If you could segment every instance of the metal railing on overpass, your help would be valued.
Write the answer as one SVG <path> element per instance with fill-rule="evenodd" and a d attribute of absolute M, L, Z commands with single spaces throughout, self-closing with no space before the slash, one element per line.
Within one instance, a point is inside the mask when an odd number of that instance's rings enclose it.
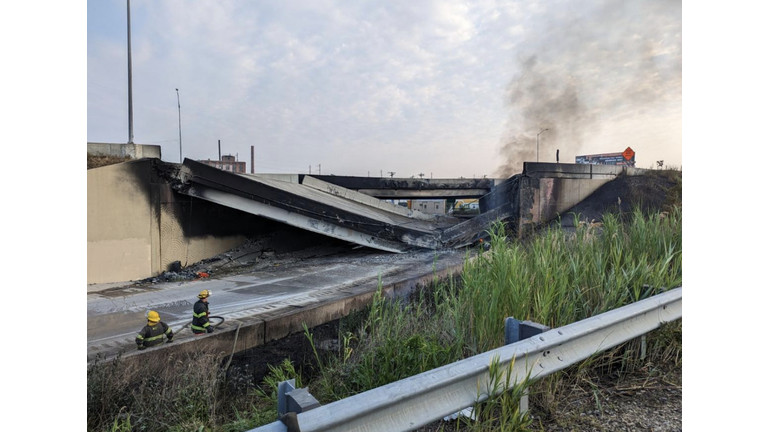
<path fill-rule="evenodd" d="M 574 323 L 542 333 L 531 338 L 490 351 L 298 414 L 297 418 L 302 432 L 325 431 L 395 431 L 416 429 L 487 399 L 489 395 L 485 393 L 478 398 L 478 389 L 485 388 L 491 380 L 488 367 L 495 362 L 510 375 L 509 383 L 521 382 L 528 377 L 532 379 L 546 376 L 655 329 L 662 324 L 682 318 L 682 286 L 647 299 Z M 286 432 L 288 427 L 278 421 L 253 430 L 251 432 Z"/>

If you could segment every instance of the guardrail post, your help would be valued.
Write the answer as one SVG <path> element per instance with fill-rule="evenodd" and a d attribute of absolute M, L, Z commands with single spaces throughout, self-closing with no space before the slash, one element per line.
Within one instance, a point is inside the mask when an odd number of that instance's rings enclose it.
<path fill-rule="evenodd" d="M 520 321 L 512 317 L 505 318 L 505 345 L 512 344 L 550 330 L 549 327 L 530 321 Z M 520 401 L 520 413 L 523 414 L 527 412 L 529 407 L 528 389 L 525 389 Z"/>
<path fill-rule="evenodd" d="M 298 414 L 315 408 L 319 407 L 320 403 L 309 392 L 307 388 L 295 389 L 295 379 L 289 380 L 278 383 L 278 395 L 277 399 L 278 405 L 278 416 L 291 412 Z"/>
<path fill-rule="evenodd" d="M 277 399 L 278 405 L 278 417 L 288 412 L 288 402 L 285 394 L 292 392 L 295 388 L 295 379 L 289 379 L 291 380 L 280 382 L 278 385 L 278 395 Z"/>

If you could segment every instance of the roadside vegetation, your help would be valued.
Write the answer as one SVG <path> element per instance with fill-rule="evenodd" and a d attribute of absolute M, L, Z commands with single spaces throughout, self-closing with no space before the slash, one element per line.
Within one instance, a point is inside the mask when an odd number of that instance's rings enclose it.
<path fill-rule="evenodd" d="M 682 285 L 682 212 L 677 208 L 671 211 L 647 215 L 638 210 L 633 212 L 628 223 L 621 223 L 618 217 L 608 214 L 601 224 L 581 223 L 573 234 L 554 227 L 538 234 L 525 244 L 507 241 L 503 225 L 497 225 L 491 230 L 491 251 L 473 260 L 467 260 L 461 280 L 435 285 L 432 290 L 422 291 L 415 301 L 388 301 L 377 294 L 366 321 L 355 330 L 342 333 L 339 354 L 326 358 L 316 357 L 322 373 L 310 385 L 310 391 L 324 404 L 502 346 L 504 339 L 503 321 L 507 317 L 529 320 L 555 328 L 608 311 Z M 567 389 L 567 378 L 578 380 L 592 370 L 630 372 L 649 363 L 680 363 L 682 355 L 682 325 L 679 321 L 648 335 L 648 355 L 641 362 L 638 340 L 627 343 L 589 361 L 537 382 L 529 390 L 532 400 L 547 413 L 556 415 L 558 391 Z M 466 422 L 465 429 L 516 430 L 529 424 L 519 414 L 517 397 L 523 389 L 519 388 L 513 392 L 493 399 L 475 410 L 478 421 Z"/>
<path fill-rule="evenodd" d="M 490 250 L 467 261 L 461 278 L 436 283 L 408 299 L 389 299 L 377 292 L 370 308 L 340 322 L 337 349 L 322 351 L 311 329 L 304 332 L 314 351 L 312 365 L 292 364 L 289 360 L 273 367 L 268 375 L 244 391 L 232 391 L 231 378 L 220 368 L 228 356 L 198 355 L 196 361 L 178 360 L 136 371 L 121 370 L 120 361 L 98 364 L 88 368 L 88 430 L 203 430 L 244 431 L 276 420 L 276 385 L 282 380 L 294 378 L 324 404 L 411 376 L 504 345 L 503 321 L 507 317 L 533 321 L 555 328 L 599 314 L 682 285 L 682 209 L 674 207 L 659 213 L 636 210 L 626 217 L 606 215 L 601 223 L 578 222 L 575 229 L 547 228 L 523 242 L 509 240 L 503 224 L 494 225 L 490 233 Z M 596 373 L 624 374 L 659 363 L 679 367 L 682 362 L 682 324 L 679 320 L 647 335 L 647 357 L 640 359 L 639 341 L 632 341 L 544 379 L 519 386 L 474 408 L 475 422 L 464 418 L 444 426 L 446 430 L 511 430 L 538 429 L 529 416 L 519 413 L 519 398 L 526 390 L 539 413 L 556 417 L 560 398 L 570 385 Z M 502 375 L 497 364 L 489 386 L 503 386 Z"/>

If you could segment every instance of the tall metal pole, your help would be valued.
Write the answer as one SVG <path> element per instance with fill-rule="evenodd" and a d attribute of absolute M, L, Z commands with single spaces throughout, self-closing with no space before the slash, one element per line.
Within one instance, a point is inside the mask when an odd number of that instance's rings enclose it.
<path fill-rule="evenodd" d="M 128 120 L 129 132 L 129 137 L 128 144 L 133 144 L 134 133 L 133 132 L 133 120 L 132 97 L 132 66 L 131 43 L 131 30 L 130 7 L 130 0 L 127 0 L 127 43 L 128 65 L 128 106 L 129 116 Z"/>
<path fill-rule="evenodd" d="M 179 118 L 179 132 L 180 152 L 180 163 L 183 163 L 182 154 L 182 140 L 181 123 L 180 104 L 179 89 L 177 88 L 176 87 Z"/>
<path fill-rule="evenodd" d="M 546 131 L 549 129 L 548 128 L 541 130 L 537 135 L 537 162 L 539 162 L 539 135 L 545 131 Z"/>

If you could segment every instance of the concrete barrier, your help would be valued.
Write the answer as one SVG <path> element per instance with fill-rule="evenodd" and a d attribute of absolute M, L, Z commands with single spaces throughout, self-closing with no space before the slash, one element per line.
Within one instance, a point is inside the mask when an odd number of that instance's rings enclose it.
<path fill-rule="evenodd" d="M 161 146 L 155 145 L 131 144 L 103 143 L 87 142 L 87 153 L 90 155 L 96 155 L 122 157 L 128 156 L 133 159 L 152 158 L 161 159 Z"/>

